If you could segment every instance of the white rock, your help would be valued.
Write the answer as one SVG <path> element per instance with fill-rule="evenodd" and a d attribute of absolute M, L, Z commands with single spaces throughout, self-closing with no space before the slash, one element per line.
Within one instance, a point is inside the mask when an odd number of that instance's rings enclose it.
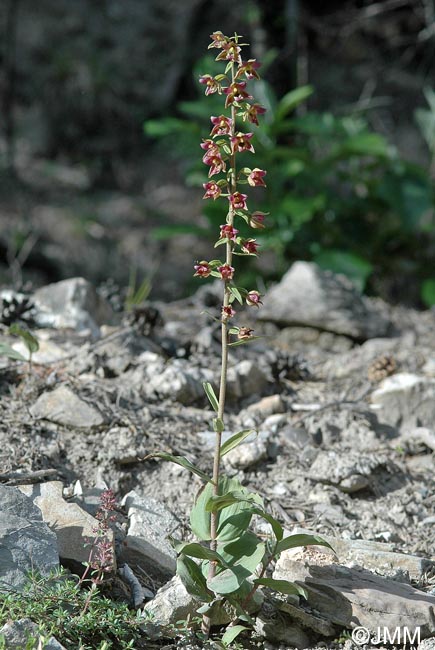
<path fill-rule="evenodd" d="M 304 325 L 360 339 L 366 339 L 386 335 L 389 323 L 377 312 L 368 299 L 362 296 L 345 276 L 322 270 L 316 264 L 300 261 L 294 263 L 278 284 L 264 295 L 264 305 L 258 316 L 260 320 L 271 321 L 283 325 Z"/>
<path fill-rule="evenodd" d="M 56 535 L 57 539 L 59 556 L 64 560 L 71 560 L 77 562 L 84 563 L 88 561 L 90 552 L 89 539 L 93 540 L 96 536 L 94 531 L 98 526 L 98 521 L 76 503 L 69 503 L 63 499 L 63 484 L 59 481 L 52 481 L 33 485 L 22 485 L 19 489 L 30 498 L 41 511 L 43 520 Z M 106 535 L 107 540 L 114 546 L 113 532 L 109 529 Z"/>
<path fill-rule="evenodd" d="M 43 645 L 41 636 L 38 631 L 38 626 L 31 619 L 23 618 L 11 623 L 6 623 L 0 630 L 0 639 L 4 639 L 5 645 L 3 647 L 7 650 L 22 650 L 30 647 L 35 648 L 42 648 L 45 650 L 65 650 L 64 646 L 62 645 L 52 636 L 46 640 L 45 637 Z M 28 645 L 32 639 L 35 644 Z"/>
<path fill-rule="evenodd" d="M 34 293 L 33 300 L 37 310 L 35 319 L 39 326 L 57 328 L 71 328 L 79 331 L 90 330 L 93 335 L 100 336 L 99 325 L 114 322 L 116 317 L 109 303 L 99 296 L 92 285 L 83 278 L 72 278 L 44 286 Z"/>
<path fill-rule="evenodd" d="M 31 415 L 36 419 L 44 419 L 61 425 L 85 429 L 89 429 L 103 425 L 106 421 L 103 415 L 94 405 L 90 405 L 79 397 L 65 385 L 60 385 L 52 391 L 41 394 L 35 403 L 29 410 Z"/>
<path fill-rule="evenodd" d="M 256 395 L 261 395 L 262 391 L 266 388 L 268 381 L 264 371 L 252 360 L 245 359 L 239 362 L 234 366 L 229 368 L 227 378 L 227 394 L 229 399 L 239 399 Z"/>
<path fill-rule="evenodd" d="M 122 560 L 133 566 L 138 563 L 145 571 L 166 577 L 175 575 L 176 566 L 176 553 L 168 540 L 168 536 L 174 534 L 179 527 L 179 522 L 173 514 L 160 502 L 149 497 L 142 497 L 132 490 L 124 498 L 122 503 L 128 510 L 129 526 L 127 536 L 123 543 Z"/>
<path fill-rule="evenodd" d="M 371 407 L 376 413 L 379 421 L 393 426 L 404 427 L 414 427 L 418 426 L 431 427 L 435 419 L 435 379 L 409 373 L 399 373 L 383 380 L 378 389 L 371 395 Z"/>

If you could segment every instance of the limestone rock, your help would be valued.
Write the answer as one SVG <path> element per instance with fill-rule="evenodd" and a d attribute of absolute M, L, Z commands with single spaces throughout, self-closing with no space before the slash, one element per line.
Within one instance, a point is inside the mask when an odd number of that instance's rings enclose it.
<path fill-rule="evenodd" d="M 376 413 L 379 420 L 393 426 L 402 427 L 431 427 L 435 419 L 435 379 L 408 373 L 399 373 L 385 379 L 371 397 L 371 407 Z"/>
<path fill-rule="evenodd" d="M 374 633 L 385 626 L 391 630 L 407 628 L 411 634 L 420 629 L 421 638 L 435 634 L 435 598 L 407 584 L 387 579 L 363 569 L 345 567 L 335 563 L 329 554 L 319 547 L 308 547 L 308 551 L 303 551 L 299 560 L 293 559 L 296 553 L 283 552 L 276 565 L 273 577 L 299 583 L 306 590 L 308 605 L 312 611 L 316 611 L 321 617 L 334 625 L 347 628 L 358 626 L 366 627 Z M 285 602 L 282 609 L 287 610 Z"/>
<path fill-rule="evenodd" d="M 282 612 L 279 612 L 271 618 L 267 618 L 262 612 L 256 617 L 255 630 L 258 635 L 265 637 L 269 642 L 284 644 L 287 648 L 289 646 L 300 649 L 308 648 L 310 644 L 309 638 L 302 628 L 295 625 L 293 621 L 289 621 L 288 616 Z"/>
<path fill-rule="evenodd" d="M 17 488 L 0 485 L 0 582 L 20 590 L 28 582 L 27 573 L 33 569 L 45 576 L 58 567 L 59 560 L 56 536 L 49 528 L 43 520 L 40 510 L 33 504 L 31 499 L 26 496 Z"/>
<path fill-rule="evenodd" d="M 72 278 L 42 287 L 35 292 L 33 298 L 37 312 L 35 319 L 38 325 L 42 327 L 65 328 L 70 328 L 81 331 L 89 329 L 94 336 L 99 336 L 99 325 L 115 322 L 115 316 L 108 302 L 98 295 L 93 286 L 83 278 Z"/>
<path fill-rule="evenodd" d="M 160 357 L 160 371 L 156 373 L 152 368 L 158 364 L 154 363 L 149 367 L 146 367 L 145 374 L 147 380 L 144 386 L 144 390 L 147 397 L 154 399 L 168 399 L 179 402 L 185 405 L 189 405 L 204 397 L 204 392 L 202 386 L 202 382 L 212 380 L 212 376 L 207 370 L 203 370 L 195 367 L 191 367 L 184 360 L 178 359 L 173 360 L 162 367 L 162 361 Z M 147 353 L 149 357 L 153 353 Z"/>
<path fill-rule="evenodd" d="M 225 455 L 224 461 L 227 466 L 240 469 L 245 469 L 252 466 L 268 457 L 270 444 L 270 432 L 265 430 L 257 432 L 254 429 L 251 434 L 241 443 Z M 211 431 L 205 431 L 197 434 L 202 443 L 203 449 L 208 449 L 211 453 L 214 448 L 215 442 L 215 433 Z M 222 443 L 224 443 L 236 433 L 235 431 L 222 431 Z"/>
<path fill-rule="evenodd" d="M 251 360 L 246 359 L 239 362 L 228 370 L 227 389 L 228 398 L 233 400 L 260 395 L 266 387 L 268 383 L 267 377 L 258 364 Z"/>
<path fill-rule="evenodd" d="M 394 551 L 394 545 L 390 543 L 359 539 L 347 539 L 321 534 L 322 538 L 331 545 L 340 564 L 344 566 L 364 568 L 385 577 L 406 581 L 406 579 L 416 582 L 421 582 L 426 574 L 435 570 L 435 562 L 426 558 L 406 553 L 401 553 Z M 302 551 L 298 548 L 282 554 L 280 562 L 284 564 L 288 560 L 289 562 L 300 559 L 309 563 L 311 557 L 309 551 Z M 312 531 L 297 527 L 291 533 L 299 533 L 312 534 Z M 326 547 L 311 547 L 317 551 L 333 555 Z"/>
<path fill-rule="evenodd" d="M 171 580 L 158 590 L 154 598 L 145 605 L 144 609 L 144 613 L 152 615 L 153 623 L 165 627 L 174 624 L 181 620 L 186 620 L 188 615 L 194 615 L 195 611 L 199 607 L 199 603 L 189 594 L 178 576 L 174 576 Z"/>
<path fill-rule="evenodd" d="M 90 405 L 79 397 L 65 385 L 61 385 L 50 392 L 43 393 L 29 410 L 32 416 L 36 419 L 44 419 L 64 426 L 75 427 L 83 429 L 89 429 L 102 426 L 106 421 L 102 413 L 95 406 Z"/>
<path fill-rule="evenodd" d="M 224 459 L 224 464 L 239 469 L 246 469 L 264 460 L 268 457 L 268 452 L 270 432 L 263 430 L 256 433 L 255 431 L 242 443 L 227 453 Z"/>
<path fill-rule="evenodd" d="M 59 555 L 63 560 L 85 563 L 89 560 L 90 549 L 88 545 L 89 541 L 95 538 L 94 530 L 98 525 L 98 521 L 76 503 L 68 503 L 63 498 L 63 484 L 58 480 L 40 484 L 20 486 L 20 490 L 29 497 L 41 512 L 44 521 L 56 535 Z M 108 540 L 113 544 L 113 532 L 109 529 L 106 535 Z"/>
<path fill-rule="evenodd" d="M 378 476 L 393 474 L 400 471 L 385 453 L 370 453 L 362 454 L 354 452 L 349 452 L 340 455 L 337 451 L 330 451 L 320 450 L 310 468 L 308 477 L 314 481 L 337 486 L 342 492 L 353 493 L 366 488 L 373 488 Z"/>
<path fill-rule="evenodd" d="M 159 589 L 153 599 L 147 603 L 144 608 L 144 612 L 151 615 L 153 623 L 165 627 L 176 624 L 179 620 L 186 620 L 186 617 L 195 615 L 197 609 L 203 604 L 188 593 L 179 576 L 177 575 Z M 213 607 L 210 617 L 212 621 L 212 625 L 223 625 L 229 623 L 234 612 L 229 612 L 225 610 L 225 603 L 223 607 Z M 263 602 L 263 596 L 261 592 L 257 591 L 256 595 L 250 603 L 248 608 L 250 613 L 254 613 L 259 610 Z"/>
<path fill-rule="evenodd" d="M 122 504 L 127 508 L 129 521 L 128 533 L 124 541 L 121 557 L 126 562 L 133 567 L 136 563 L 149 573 L 162 577 L 170 577 L 174 575 L 176 568 L 176 553 L 167 538 L 179 527 L 179 522 L 173 514 L 160 502 L 149 497 L 141 497 L 135 491 L 131 491 L 124 498 Z"/>
<path fill-rule="evenodd" d="M 258 316 L 260 320 L 271 321 L 283 326 L 300 325 L 312 327 L 363 340 L 385 335 L 388 329 L 388 321 L 376 311 L 369 301 L 359 293 L 351 282 L 342 275 L 337 275 L 329 271 L 321 270 L 315 263 L 296 262 L 284 276 L 281 281 L 264 295 L 264 305 Z"/>
<path fill-rule="evenodd" d="M 28 643 L 32 640 L 35 643 L 30 647 L 39 648 L 40 635 L 38 631 L 38 626 L 29 619 L 23 618 L 11 623 L 6 623 L 0 630 L 0 639 L 4 639 L 5 645 L 3 647 L 7 650 L 22 650 L 29 647 Z M 65 650 L 64 646 L 59 643 L 52 635 L 48 640 L 44 641 L 43 646 L 44 650 Z"/>

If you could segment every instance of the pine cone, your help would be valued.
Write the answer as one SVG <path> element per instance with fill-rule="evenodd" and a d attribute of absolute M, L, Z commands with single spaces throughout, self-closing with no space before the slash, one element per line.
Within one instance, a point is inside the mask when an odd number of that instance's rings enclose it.
<path fill-rule="evenodd" d="M 275 381 L 289 380 L 298 381 L 308 380 L 311 376 L 309 365 L 305 358 L 298 354 L 292 354 L 286 351 L 280 350 L 274 350 L 265 356 L 270 364 L 272 375 Z"/>
<path fill-rule="evenodd" d="M 33 305 L 29 297 L 20 294 L 16 294 L 9 297 L 4 297 L 0 298 L 0 323 L 7 326 L 18 321 L 23 321 L 30 325 L 34 325 L 33 314 Z"/>
<path fill-rule="evenodd" d="M 376 383 L 382 380 L 391 375 L 395 372 L 397 368 L 397 364 L 393 356 L 389 355 L 381 355 L 372 362 L 369 367 L 367 374 L 369 381 Z"/>

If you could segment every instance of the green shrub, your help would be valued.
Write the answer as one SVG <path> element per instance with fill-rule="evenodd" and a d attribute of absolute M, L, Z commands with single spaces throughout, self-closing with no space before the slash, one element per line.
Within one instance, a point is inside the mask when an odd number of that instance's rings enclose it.
<path fill-rule="evenodd" d="M 261 244 L 275 253 L 276 265 L 269 278 L 277 279 L 294 259 L 314 260 L 322 267 L 347 274 L 360 288 L 376 293 L 391 293 L 391 284 L 402 278 L 405 287 L 414 284 L 417 295 L 422 282 L 428 279 L 428 265 L 433 257 L 435 188 L 428 170 L 418 165 L 403 160 L 383 136 L 373 132 L 362 114 L 336 115 L 311 111 L 295 114 L 295 109 L 303 104 L 314 91 L 310 86 L 295 89 L 278 100 L 267 82 L 260 81 L 257 85 L 256 97 L 267 110 L 261 131 L 255 136 L 256 165 L 269 171 L 269 181 L 258 206 L 261 211 L 266 206 L 270 216 L 267 230 L 258 238 Z M 207 180 L 203 166 L 198 162 L 198 142 L 212 114 L 219 115 L 218 97 L 214 96 L 178 104 L 178 117 L 166 117 L 146 122 L 144 126 L 147 135 L 158 140 L 183 164 L 187 184 L 200 185 Z M 203 211 L 214 228 L 220 223 L 219 207 L 213 202 L 205 202 Z M 164 227 L 155 231 L 155 237 L 165 237 L 175 233 L 172 229 Z M 201 70 L 206 64 L 213 73 L 214 61 L 200 62 Z M 208 236 L 208 231 L 194 226 L 191 230 Z"/>
<path fill-rule="evenodd" d="M 9 591 L 0 593 L 0 626 L 11 620 L 16 620 L 27 617 L 40 626 L 40 633 L 47 637 L 53 635 L 65 647 L 72 650 L 124 650 L 141 647 L 135 643 L 144 633 L 140 630 L 146 621 L 139 613 L 130 611 L 126 604 L 114 602 L 96 590 L 90 591 L 79 587 L 78 581 L 62 570 L 48 577 L 41 577 L 35 574 L 30 575 L 27 588 L 22 592 Z M 89 605 L 84 613 L 85 606 L 89 599 Z"/>

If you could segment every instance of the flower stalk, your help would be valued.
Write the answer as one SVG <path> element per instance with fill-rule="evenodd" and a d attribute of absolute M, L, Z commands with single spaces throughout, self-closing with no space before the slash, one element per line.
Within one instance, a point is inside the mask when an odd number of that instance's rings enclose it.
<path fill-rule="evenodd" d="M 243 184 L 252 187 L 265 186 L 264 178 L 266 171 L 256 168 L 243 168 L 237 172 L 237 155 L 254 154 L 255 150 L 251 141 L 254 134 L 243 130 L 245 121 L 258 126 L 258 116 L 266 111 L 257 103 L 247 89 L 248 81 L 260 78 L 257 71 L 261 64 L 254 59 L 243 61 L 241 55 L 242 45 L 238 34 L 228 37 L 219 32 L 214 32 L 211 36 L 212 41 L 209 47 L 221 50 L 215 60 L 226 62 L 225 72 L 214 77 L 207 75 L 200 76 L 200 83 L 205 84 L 205 95 L 217 93 L 223 96 L 225 109 L 230 113 L 211 117 L 212 127 L 209 138 L 203 140 L 200 146 L 204 150 L 203 161 L 209 168 L 208 177 L 213 179 L 203 185 L 205 193 L 203 198 L 215 200 L 224 198 L 228 200 L 226 223 L 220 227 L 220 235 L 215 246 L 225 245 L 225 261 L 215 260 L 198 262 L 195 266 L 195 276 L 205 278 L 211 275 L 223 281 L 223 297 L 221 311 L 221 367 L 217 414 L 215 421 L 215 443 L 212 480 L 214 497 L 219 496 L 222 435 L 224 424 L 229 349 L 232 335 L 236 335 L 238 343 L 248 342 L 252 337 L 253 330 L 247 327 L 230 327 L 230 321 L 236 314 L 233 304 L 235 300 L 242 304 L 258 307 L 261 303 L 259 291 L 247 290 L 237 286 L 234 279 L 236 271 L 233 265 L 233 254 L 257 256 L 258 244 L 255 239 L 239 236 L 239 230 L 234 227 L 236 219 L 255 229 L 263 228 L 264 214 L 258 212 L 250 213 L 247 203 L 248 195 L 241 192 L 238 186 Z M 219 510 L 210 513 L 210 549 L 216 552 L 218 539 Z M 208 637 L 210 629 L 210 617 L 204 613 L 202 625 L 203 633 Z M 216 574 L 217 566 L 216 561 L 211 561 L 209 566 L 208 581 L 212 580 Z M 215 175 L 225 175 L 216 180 Z M 236 123 L 241 117 L 241 124 Z"/>

